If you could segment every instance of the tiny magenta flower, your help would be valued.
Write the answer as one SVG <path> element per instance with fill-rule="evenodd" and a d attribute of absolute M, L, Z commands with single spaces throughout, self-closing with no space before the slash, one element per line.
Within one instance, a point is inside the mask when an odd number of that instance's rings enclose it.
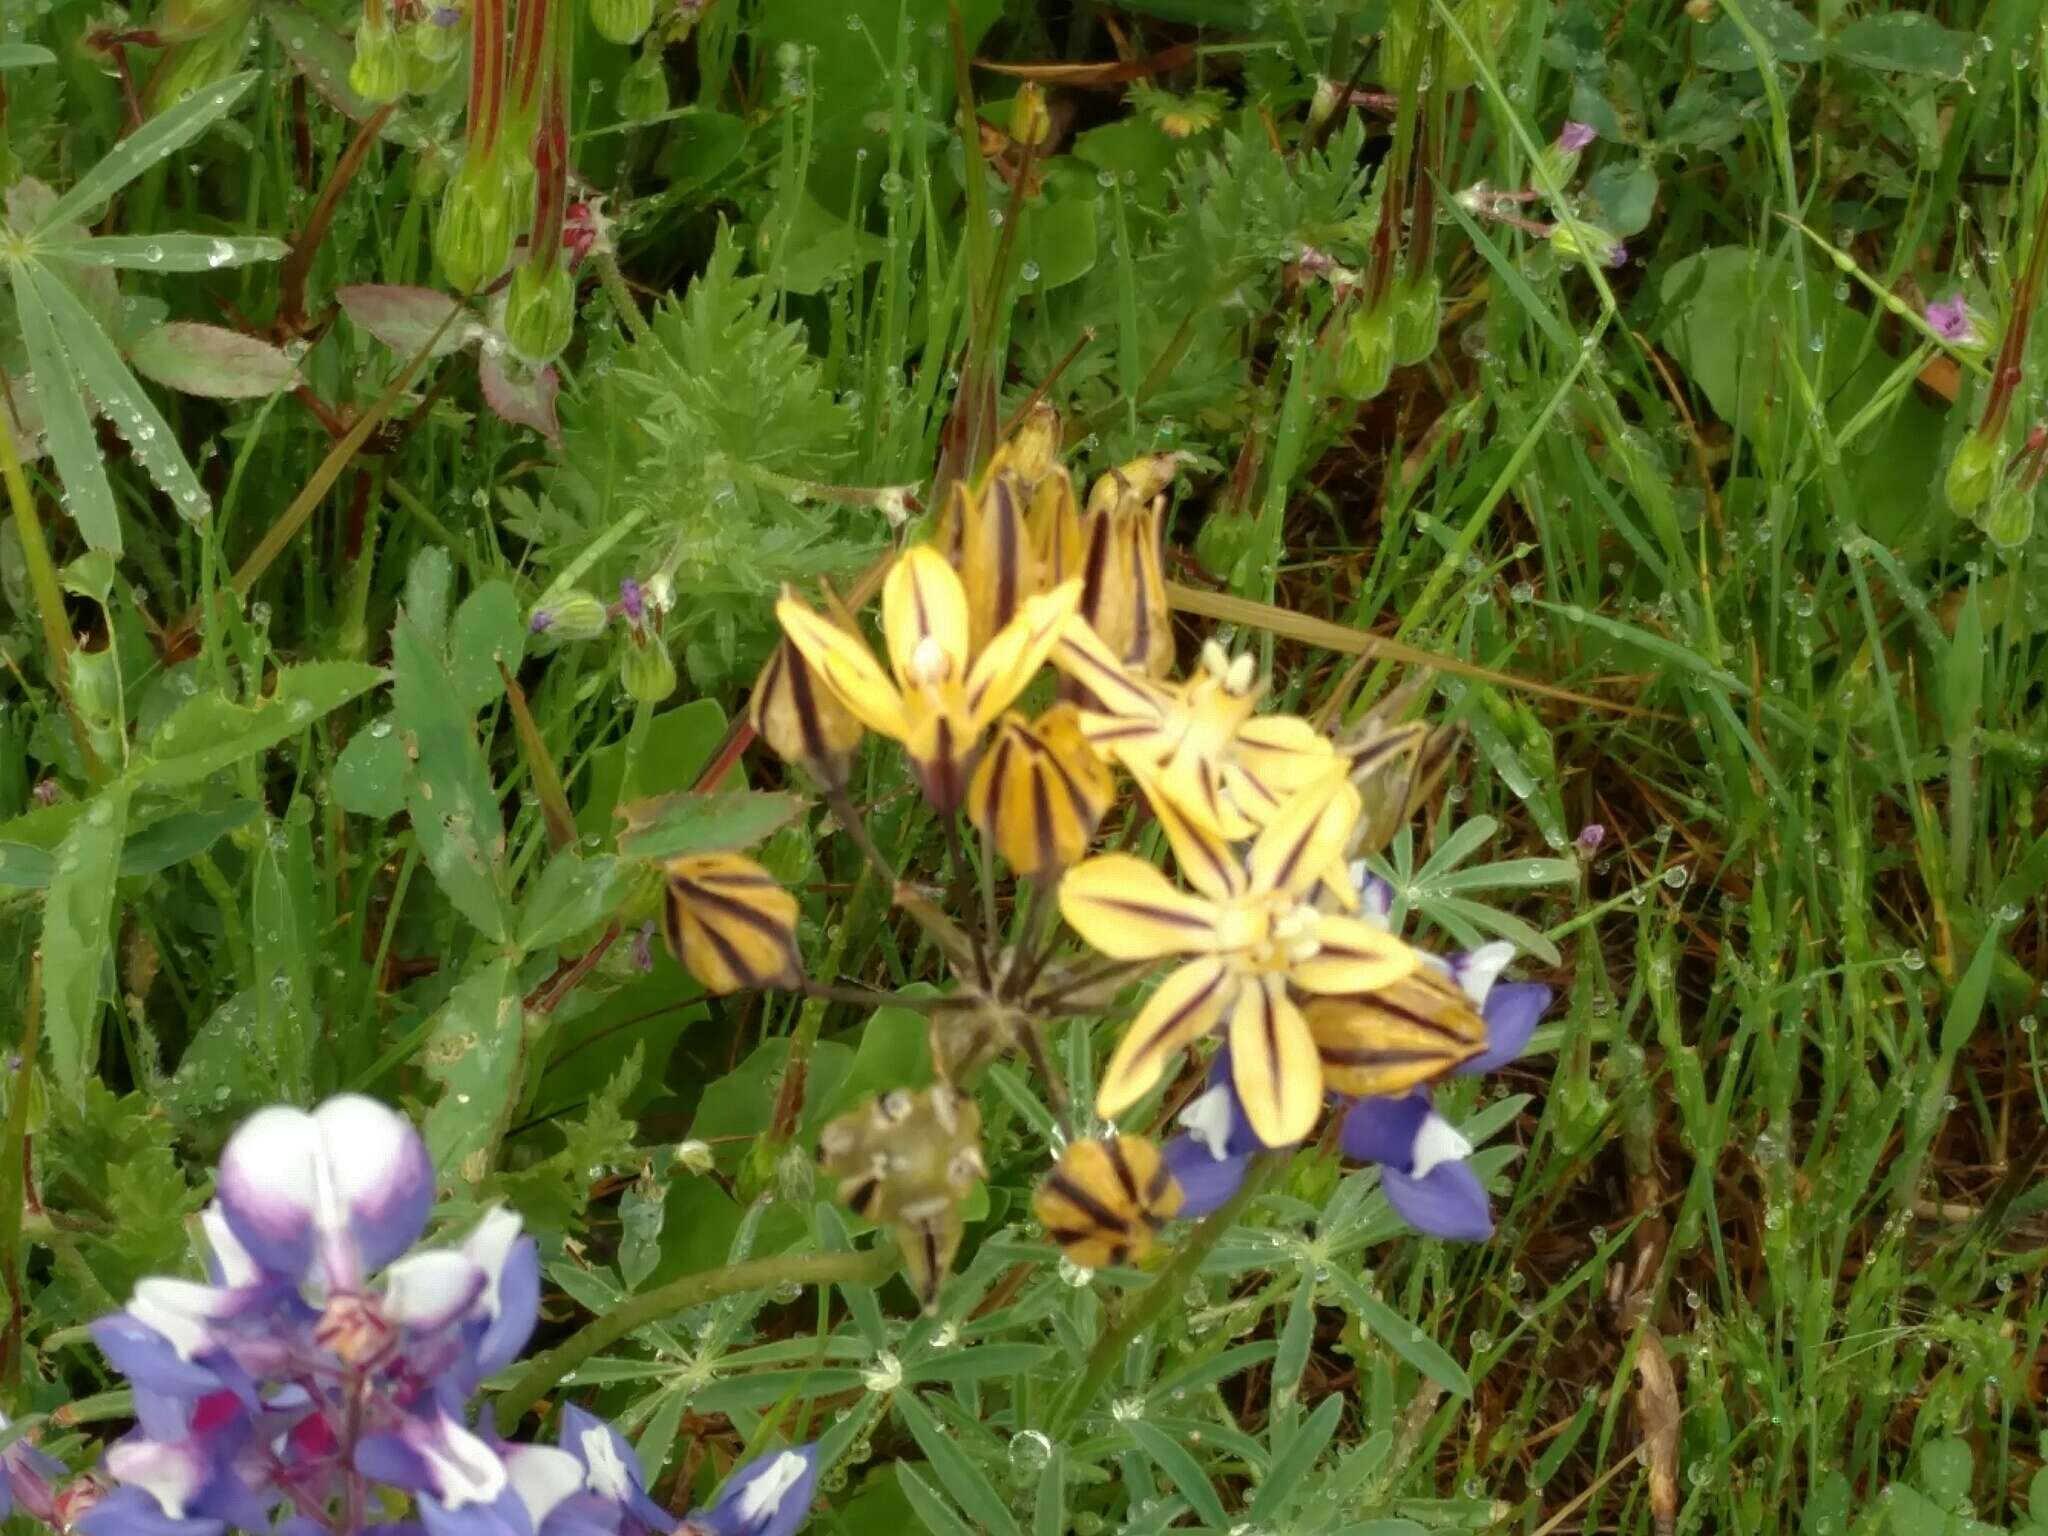
<path fill-rule="evenodd" d="M 1607 836 L 1607 830 L 1603 823 L 1589 822 L 1578 832 L 1576 839 L 1576 844 L 1580 851 L 1587 854 L 1595 853 L 1603 844 Z"/>
<path fill-rule="evenodd" d="M 1924 309 L 1924 317 L 1932 329 L 1946 340 L 1964 346 L 1981 346 L 1984 342 L 1983 329 L 1977 316 L 1960 292 L 1947 299 L 1928 303 Z"/>
<path fill-rule="evenodd" d="M 1558 148 L 1567 153 L 1577 153 L 1589 147 L 1597 138 L 1597 132 L 1591 124 L 1575 120 L 1568 120 L 1562 126 L 1556 140 Z"/>
<path fill-rule="evenodd" d="M 642 622 L 646 609 L 645 596 L 641 583 L 632 576 L 621 578 L 619 586 L 619 608 L 629 621 L 636 625 Z"/>

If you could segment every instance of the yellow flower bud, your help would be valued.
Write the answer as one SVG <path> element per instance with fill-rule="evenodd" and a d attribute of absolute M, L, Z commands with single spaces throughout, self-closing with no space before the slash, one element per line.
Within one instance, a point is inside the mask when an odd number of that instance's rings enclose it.
<path fill-rule="evenodd" d="M 1021 145 L 1041 146 L 1052 140 L 1053 128 L 1050 113 L 1042 88 L 1035 83 L 1026 81 L 1011 102 L 1009 129 L 1010 137 Z"/>
<path fill-rule="evenodd" d="M 1083 738 L 1077 712 L 1070 704 L 1053 707 L 1035 723 L 1013 712 L 1002 719 L 978 764 L 969 788 L 968 811 L 975 825 L 985 833 L 1017 874 L 1044 882 L 1081 858 L 1113 798 L 1114 788 L 1111 773 Z"/>
<path fill-rule="evenodd" d="M 1032 1210 L 1051 1238 L 1074 1263 L 1090 1269 L 1140 1260 L 1154 1247 L 1157 1230 L 1180 1209 L 1184 1196 L 1156 1146 L 1143 1136 L 1123 1135 L 1071 1143 L 1032 1198 Z"/>
<path fill-rule="evenodd" d="M 863 733 L 861 724 L 820 680 L 803 656 L 786 639 L 776 645 L 755 684 L 748 706 L 748 719 L 757 736 L 783 761 L 802 764 L 822 783 L 834 787 L 844 783 L 849 760 Z"/>
<path fill-rule="evenodd" d="M 756 862 L 737 853 L 722 852 L 677 858 L 666 863 L 667 897 L 663 927 L 672 954 L 712 994 L 796 985 L 803 976 L 795 937 L 798 903 Z"/>

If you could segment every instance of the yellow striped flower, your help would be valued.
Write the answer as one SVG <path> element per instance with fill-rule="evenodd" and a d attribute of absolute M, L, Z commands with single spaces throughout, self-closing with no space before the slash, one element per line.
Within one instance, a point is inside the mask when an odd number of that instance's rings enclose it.
<path fill-rule="evenodd" d="M 1114 795 L 1111 772 L 1084 740 L 1072 705 L 1058 705 L 1031 723 L 1015 712 L 1005 715 L 977 766 L 969 790 L 968 813 L 1018 875 L 1046 881 L 1082 857 Z"/>
<path fill-rule="evenodd" d="M 1070 488 L 1065 498 L 1042 496 L 1034 504 L 1031 517 L 1032 539 L 1049 579 L 1082 578 L 1081 612 L 1118 661 L 1146 677 L 1163 678 L 1172 667 L 1173 647 L 1164 577 L 1161 536 L 1165 491 L 1184 457 L 1175 452 L 1134 459 L 1100 477 L 1091 489 L 1085 509 L 1075 509 Z"/>
<path fill-rule="evenodd" d="M 1124 663 L 1085 622 L 1069 623 L 1050 659 L 1087 692 L 1094 706 L 1081 712 L 1082 732 L 1097 750 L 1121 763 L 1157 795 L 1170 799 L 1209 835 L 1242 840 L 1270 821 L 1290 794 L 1327 775 L 1336 759 L 1330 743 L 1305 720 L 1287 715 L 1258 716 L 1254 711 L 1260 691 L 1249 654 L 1230 659 L 1215 640 L 1204 646 L 1200 670 L 1179 684 L 1160 684 Z"/>
<path fill-rule="evenodd" d="M 737 853 L 719 852 L 675 858 L 664 867 L 668 886 L 663 928 L 672 953 L 709 993 L 722 994 L 740 990 L 796 985 L 803 975 L 795 938 L 798 904 L 758 863 Z"/>
<path fill-rule="evenodd" d="M 968 774 L 982 735 L 1031 680 L 1058 639 L 1079 600 L 1078 581 L 1023 600 L 1013 618 L 977 650 L 971 643 L 967 595 L 961 579 L 935 547 L 920 544 L 905 551 L 890 570 L 882 590 L 882 621 L 890 668 L 886 673 L 865 644 L 820 615 L 786 589 L 776 611 L 787 636 L 828 689 L 867 728 L 904 744 L 927 798 L 944 814 L 956 810 L 964 800 Z"/>
<path fill-rule="evenodd" d="M 774 648 L 749 697 L 748 719 L 756 734 L 784 761 L 804 764 L 827 788 L 844 784 L 848 762 L 862 735 L 861 724 L 816 676 L 801 654 L 786 639 Z"/>
<path fill-rule="evenodd" d="M 1115 959 L 1186 958 L 1168 974 L 1127 1029 L 1099 1084 L 1096 1108 L 1106 1118 L 1126 1110 L 1152 1088 L 1183 1049 L 1218 1027 L 1227 1029 L 1235 1086 L 1253 1129 L 1267 1145 L 1286 1145 L 1309 1134 L 1322 1101 L 1325 1083 L 1316 1040 L 1296 996 L 1372 995 L 1421 969 L 1420 956 L 1399 939 L 1359 918 L 1319 911 L 1309 897 L 1342 850 L 1361 809 L 1358 793 L 1333 763 L 1322 777 L 1289 799 L 1241 856 L 1166 800 L 1162 819 L 1192 893 L 1178 889 L 1149 863 L 1125 854 L 1101 855 L 1076 865 L 1060 883 L 1061 914 L 1091 947 Z"/>
<path fill-rule="evenodd" d="M 1089 1269 L 1142 1259 L 1153 1247 L 1158 1229 L 1180 1209 L 1183 1194 L 1153 1143 L 1137 1135 L 1123 1135 L 1072 1142 L 1032 1198 L 1033 1213 L 1071 1261 Z"/>

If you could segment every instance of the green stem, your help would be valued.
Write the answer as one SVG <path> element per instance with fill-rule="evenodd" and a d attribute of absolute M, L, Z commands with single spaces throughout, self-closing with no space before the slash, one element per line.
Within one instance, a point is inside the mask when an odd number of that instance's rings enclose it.
<path fill-rule="evenodd" d="M 601 285 L 617 313 L 629 340 L 637 343 L 649 336 L 649 326 L 627 284 L 615 256 L 606 250 L 592 253 L 591 259 L 597 270 Z"/>
<path fill-rule="evenodd" d="M 1241 1186 L 1228 1202 L 1205 1218 L 1113 1326 L 1098 1339 L 1074 1388 L 1059 1403 L 1044 1431 L 1056 1442 L 1096 1397 L 1139 1336 L 1168 1308 L 1181 1300 L 1206 1257 L 1283 1161 L 1285 1153 L 1263 1152 L 1255 1156 Z"/>
<path fill-rule="evenodd" d="M 855 1252 L 774 1256 L 689 1275 L 629 1299 L 614 1310 L 595 1319 L 559 1345 L 532 1360 L 518 1379 L 495 1401 L 495 1419 L 501 1433 L 510 1433 L 527 1411 L 587 1359 L 645 1325 L 727 1295 L 791 1284 L 879 1285 L 897 1271 L 901 1259 L 891 1246 Z"/>

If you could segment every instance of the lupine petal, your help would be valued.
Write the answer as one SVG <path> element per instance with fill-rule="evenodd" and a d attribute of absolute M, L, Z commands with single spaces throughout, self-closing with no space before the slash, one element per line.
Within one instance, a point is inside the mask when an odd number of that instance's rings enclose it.
<path fill-rule="evenodd" d="M 444 1328 L 470 1309 L 486 1289 L 487 1277 L 464 1253 L 438 1248 L 410 1254 L 393 1263 L 385 1273 L 381 1312 L 392 1323 L 421 1330 Z"/>
<path fill-rule="evenodd" d="M 523 1506 L 508 1487 L 496 1500 L 488 1502 L 469 1502 L 454 1506 L 447 1505 L 424 1494 L 416 1502 L 427 1536 L 534 1536 Z"/>
<path fill-rule="evenodd" d="M 1098 1114 L 1111 1118 L 1128 1108 L 1154 1086 L 1176 1054 L 1217 1027 L 1231 1007 L 1239 989 L 1237 979 L 1220 959 L 1203 957 L 1178 968 L 1167 976 L 1126 1028 L 1099 1082 L 1096 1104 Z"/>
<path fill-rule="evenodd" d="M 1487 1196 L 1475 1173 L 1462 1162 L 1444 1162 L 1420 1180 L 1390 1167 L 1382 1167 L 1382 1186 L 1390 1205 L 1409 1225 L 1426 1234 L 1451 1240 L 1482 1241 L 1492 1235 L 1493 1227 Z"/>
<path fill-rule="evenodd" d="M 216 1284 L 231 1287 L 259 1285 L 266 1277 L 262 1269 L 237 1239 L 219 1204 L 216 1200 L 201 1211 L 201 1225 L 208 1249 L 208 1268 Z"/>
<path fill-rule="evenodd" d="M 1496 941 L 1449 957 L 1445 963 L 1451 976 L 1475 1005 L 1483 1005 L 1502 971 L 1515 955 L 1515 945 L 1505 941 Z"/>
<path fill-rule="evenodd" d="M 583 1487 L 584 1467 L 577 1457 L 557 1447 L 522 1444 L 506 1446 L 501 1453 L 509 1484 L 523 1506 L 534 1529 L 538 1530 L 559 1505 L 577 1493 Z"/>
<path fill-rule="evenodd" d="M 568 1404 L 564 1409 L 558 1438 L 564 1450 L 575 1456 L 584 1468 L 584 1486 L 588 1493 L 630 1514 L 650 1532 L 666 1532 L 676 1523 L 674 1517 L 646 1496 L 639 1459 L 631 1446 L 608 1421 Z"/>
<path fill-rule="evenodd" d="M 1079 583 L 1070 581 L 1024 602 L 1011 622 L 995 635 L 977 658 L 965 681 L 964 700 L 970 733 L 978 735 L 1014 701 L 1043 666 L 1073 614 L 1079 595 Z"/>
<path fill-rule="evenodd" d="M 1133 775 L 1153 812 L 1166 833 L 1182 877 L 1203 895 L 1221 903 L 1244 893 L 1248 886 L 1242 858 L 1230 844 L 1184 811 L 1178 799 L 1164 791 L 1157 769 L 1133 769 Z"/>
<path fill-rule="evenodd" d="M 358 1258 L 366 1273 L 381 1268 L 412 1247 L 424 1231 L 433 1200 L 433 1169 L 422 1137 L 406 1117 L 366 1096 L 345 1094 L 327 1100 L 313 1112 L 336 1192 L 347 1212 Z"/>
<path fill-rule="evenodd" d="M 357 1446 L 356 1465 L 366 1475 L 394 1486 L 433 1496 L 449 1512 L 471 1505 L 492 1506 L 509 1488 L 509 1472 L 497 1451 L 452 1416 L 406 1418 L 397 1430 L 369 1435 Z"/>
<path fill-rule="evenodd" d="M 868 729 L 899 741 L 908 730 L 902 695 L 861 639 L 844 631 L 786 590 L 774 610 L 784 632 L 827 689 Z"/>
<path fill-rule="evenodd" d="M 809 1445 L 770 1453 L 733 1471 L 708 1509 L 691 1513 L 682 1529 L 702 1532 L 706 1536 L 792 1536 L 808 1515 L 817 1480 L 817 1448 Z"/>
<path fill-rule="evenodd" d="M 1059 906 L 1065 921 L 1093 948 L 1112 959 L 1148 959 L 1171 955 L 1208 953 L 1216 949 L 1221 941 L 1222 911 L 1210 900 L 1180 892 L 1153 865 L 1128 854 L 1107 854 L 1085 860 L 1068 871 L 1059 885 Z"/>
<path fill-rule="evenodd" d="M 1198 1219 L 1209 1214 L 1227 1202 L 1243 1184 L 1250 1162 L 1248 1154 L 1216 1158 L 1201 1140 L 1188 1133 L 1169 1138 L 1162 1148 L 1162 1156 L 1184 1195 L 1178 1215 L 1183 1219 Z"/>
<path fill-rule="evenodd" d="M 149 1493 L 134 1487 L 121 1487 L 111 1491 L 78 1517 L 74 1529 L 86 1536 L 221 1536 L 226 1530 L 226 1522 L 215 1519 L 183 1519 L 168 1514 Z"/>
<path fill-rule="evenodd" d="M 1340 860 L 1361 808 L 1359 794 L 1340 773 L 1333 770 L 1293 795 L 1258 835 L 1247 858 L 1254 889 L 1301 894 L 1312 888 L 1334 861 Z"/>
<path fill-rule="evenodd" d="M 1273 976 L 1241 987 L 1228 1023 L 1234 1082 L 1252 1130 L 1268 1145 L 1281 1146 L 1304 1139 L 1313 1128 L 1323 1097 L 1322 1074 L 1315 1043 L 1300 1010 Z"/>
<path fill-rule="evenodd" d="M 884 582 L 882 597 L 883 630 L 890 664 L 899 689 L 907 695 L 928 684 L 962 680 L 966 676 L 970 651 L 970 629 L 966 591 L 959 577 L 940 552 L 927 544 L 907 548 L 892 566 Z"/>
<path fill-rule="evenodd" d="M 1521 1056 L 1553 998 L 1552 988 L 1540 983 L 1506 983 L 1493 986 L 1483 1009 L 1487 1044 L 1483 1051 L 1455 1069 L 1459 1075 L 1476 1075 L 1496 1070 Z"/>
<path fill-rule="evenodd" d="M 537 1323 L 540 1279 L 537 1245 L 523 1232 L 516 1214 L 500 1210 L 491 1212 L 464 1243 L 464 1250 L 490 1278 L 481 1301 L 487 1322 L 475 1345 L 477 1374 L 487 1376 L 517 1360 Z"/>
<path fill-rule="evenodd" d="M 107 1471 L 124 1485 L 145 1491 L 172 1519 L 183 1519 L 204 1491 L 213 1474 L 210 1464 L 190 1442 L 167 1443 L 131 1436 L 115 1442 L 104 1454 Z"/>
<path fill-rule="evenodd" d="M 1373 992 L 1417 971 L 1421 963 L 1417 951 L 1396 937 L 1366 920 L 1331 914 L 1320 919 L 1314 932 L 1319 948 L 1314 955 L 1291 964 L 1289 980 L 1302 990 L 1317 995 Z"/>
<path fill-rule="evenodd" d="M 140 1388 L 178 1398 L 194 1397 L 221 1387 L 223 1377 L 209 1364 L 198 1363 L 181 1352 L 178 1346 L 154 1325 L 124 1311 L 98 1318 L 90 1327 L 95 1342 L 114 1368 Z"/>
<path fill-rule="evenodd" d="M 1415 1137 L 1432 1110 L 1427 1093 L 1411 1093 L 1396 1097 L 1367 1097 L 1359 1099 L 1346 1113 L 1340 1127 L 1339 1144 L 1345 1156 L 1357 1161 L 1373 1162 L 1403 1170 L 1411 1166 Z"/>

